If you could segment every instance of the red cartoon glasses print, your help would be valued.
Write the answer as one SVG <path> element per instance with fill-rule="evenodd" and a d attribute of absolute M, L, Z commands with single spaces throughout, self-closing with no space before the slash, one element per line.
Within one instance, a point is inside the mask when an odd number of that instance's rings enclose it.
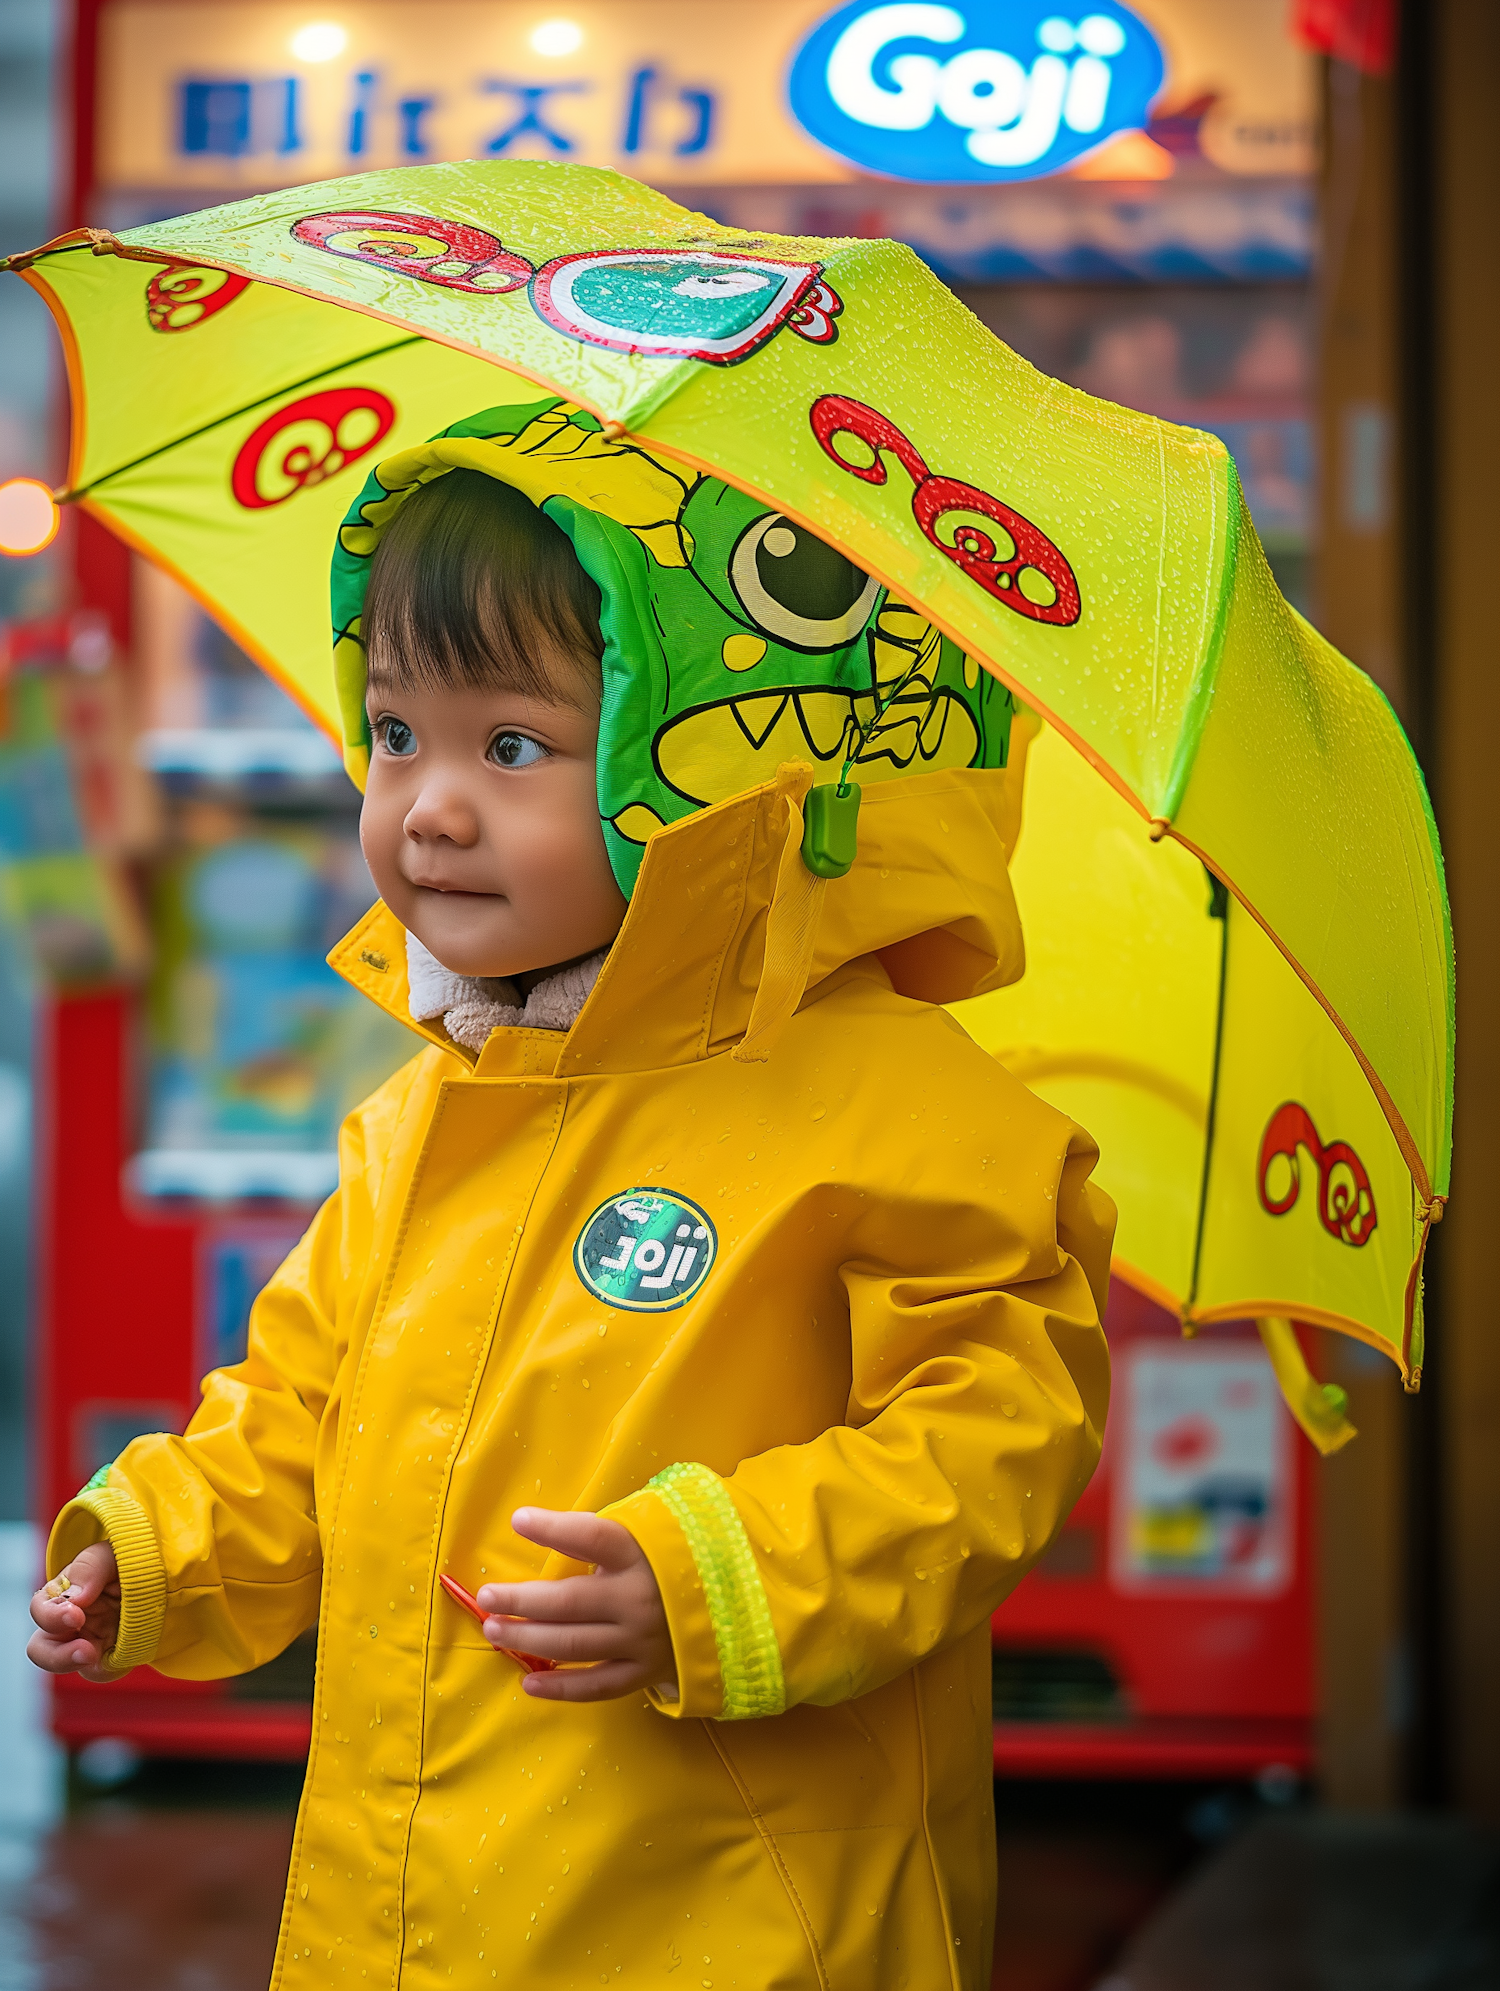
<path fill-rule="evenodd" d="M 1043 532 L 1011 507 L 975 486 L 931 472 L 921 453 L 889 418 L 867 405 L 840 395 L 826 395 L 812 405 L 809 422 L 822 449 L 840 468 L 870 484 L 884 485 L 888 477 L 884 454 L 894 455 L 913 482 L 912 512 L 923 535 L 993 598 L 1029 620 L 1060 627 L 1076 624 L 1082 612 L 1079 584 L 1065 555 Z M 867 463 L 851 462 L 838 445 L 848 436 L 865 445 L 871 456 Z"/>
<path fill-rule="evenodd" d="M 1267 1125 L 1261 1145 L 1257 1178 L 1260 1203 L 1268 1215 L 1283 1216 L 1295 1206 L 1301 1189 L 1299 1149 L 1306 1149 L 1318 1171 L 1318 1211 L 1321 1224 L 1328 1234 L 1357 1249 L 1368 1242 L 1378 1223 L 1371 1179 L 1356 1152 L 1344 1141 L 1323 1144 L 1308 1110 L 1295 1101 L 1281 1104 Z M 1270 1192 L 1270 1171 L 1279 1159 L 1289 1164 L 1289 1181 L 1279 1196 Z"/>
<path fill-rule="evenodd" d="M 475 226 L 438 218 L 393 211 L 350 211 L 329 211 L 297 219 L 291 229 L 293 237 L 307 245 L 446 288 L 479 295 L 498 295 L 520 288 L 532 277 L 533 267 L 527 259 L 505 250 L 499 238 Z"/>

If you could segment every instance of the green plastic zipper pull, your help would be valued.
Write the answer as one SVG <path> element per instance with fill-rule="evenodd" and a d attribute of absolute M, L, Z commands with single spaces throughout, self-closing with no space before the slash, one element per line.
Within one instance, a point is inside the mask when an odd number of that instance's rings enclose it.
<path fill-rule="evenodd" d="M 857 827 L 861 790 L 858 784 L 849 783 L 841 787 L 831 784 L 815 786 L 808 791 L 804 804 L 804 829 L 801 852 L 804 864 L 814 875 L 825 878 L 843 877 L 851 868 L 857 852 Z"/>

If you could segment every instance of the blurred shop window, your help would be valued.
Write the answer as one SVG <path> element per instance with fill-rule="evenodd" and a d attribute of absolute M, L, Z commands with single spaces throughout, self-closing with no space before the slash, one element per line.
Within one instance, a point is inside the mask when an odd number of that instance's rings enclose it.
<path fill-rule="evenodd" d="M 337 1126 L 345 1114 L 415 1052 L 418 1040 L 329 970 L 323 957 L 375 900 L 357 837 L 358 796 L 344 773 L 338 752 L 296 704 L 169 577 L 141 562 L 135 576 L 141 729 L 135 745 L 139 766 L 155 779 L 165 821 L 149 884 L 148 1074 L 145 1117 L 129 1176 L 137 1196 L 219 1206 L 320 1200 L 337 1182 Z"/>
<path fill-rule="evenodd" d="M 33 1005 L 38 989 L 65 992 L 140 975 L 146 963 L 147 937 L 130 876 L 131 863 L 155 840 L 155 810 L 150 785 L 132 768 L 124 677 L 100 619 L 83 614 L 0 622 L 0 1405 L 10 1425 L 0 1440 L 0 1520 L 28 1513 L 28 1434 L 18 1423 L 31 1396 L 27 1374 L 30 1280 Z"/>
<path fill-rule="evenodd" d="M 334 781 L 333 794 L 344 795 L 339 753 L 302 710 L 171 578 L 144 561 L 137 561 L 133 580 L 142 731 L 136 749 L 142 765 L 157 776 L 226 781 L 262 777 L 269 797 L 278 778 Z"/>
<path fill-rule="evenodd" d="M 156 811 L 150 786 L 131 764 L 128 696 L 124 675 L 102 618 L 86 612 L 7 625 L 0 654 L 0 916 L 35 978 L 61 991 L 140 974 L 147 963 L 147 938 L 128 867 L 156 841 Z"/>

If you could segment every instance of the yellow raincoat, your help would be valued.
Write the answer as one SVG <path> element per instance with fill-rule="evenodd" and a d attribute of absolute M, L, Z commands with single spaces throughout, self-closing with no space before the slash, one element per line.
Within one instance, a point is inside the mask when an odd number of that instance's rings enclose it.
<path fill-rule="evenodd" d="M 111 1664 L 200 1679 L 250 1670 L 316 1622 L 319 1656 L 312 1743 L 274 1982 L 290 1988 L 399 1984 L 402 1991 L 677 1985 L 758 1991 L 978 1990 L 989 1982 L 994 1887 L 988 1618 L 1061 1524 L 1097 1462 L 1109 1388 L 1101 1311 L 1114 1221 L 1087 1137 L 996 1065 L 939 1005 L 1016 978 L 1023 950 L 1005 865 L 1018 826 L 1020 767 L 941 767 L 867 785 L 853 870 L 814 884 L 799 855 L 808 766 L 791 765 L 648 836 L 623 927 L 572 1030 L 496 1029 L 477 1058 L 408 1010 L 403 929 L 378 905 L 329 958 L 353 984 L 431 1041 L 344 1125 L 338 1190 L 254 1307 L 247 1360 L 210 1376 L 187 1435 L 139 1438 L 60 1515 L 48 1549 L 51 1570 L 106 1533 L 118 1557 L 124 1604 Z M 577 1706 L 539 1702 L 438 1585 L 575 1573 L 510 1531 L 518 1505 L 609 1511 L 641 1542 L 662 1588 L 680 1691 Z"/>
<path fill-rule="evenodd" d="M 208 1678 L 252 1668 L 319 1623 L 314 1739 L 290 1878 L 277 1981 L 297 1987 L 400 1981 L 403 1991 L 676 1983 L 762 1991 L 987 1985 L 993 1888 L 988 1617 L 1061 1523 L 1096 1463 L 1108 1392 L 1101 1309 L 1113 1223 L 1088 1140 L 983 1054 L 930 997 L 956 997 L 1020 954 L 1001 841 L 1007 773 L 923 774 L 868 791 L 856 869 L 830 889 L 810 991 L 763 1063 L 733 1061 L 758 981 L 789 803 L 773 782 L 654 837 L 620 939 L 572 1032 L 497 1030 L 477 1062 L 441 1034 L 346 1124 L 339 1189 L 255 1307 L 248 1361 L 212 1375 L 187 1436 L 140 1438 L 53 1531 L 52 1569 L 107 1528 L 120 1558 L 126 1606 L 114 1663 Z M 468 1584 L 573 1572 L 512 1534 L 506 1517 L 521 1503 L 613 1511 L 647 1550 L 667 1604 L 682 1697 L 572 1706 L 537 1703 L 435 1582 L 446 1569 Z M 642 1184 L 668 1188 L 710 1214 L 718 1255 L 691 1305 L 660 1314 L 603 1307 L 570 1268 L 575 1240 L 600 1202 Z M 334 954 L 335 966 L 399 1017 L 405 1015 L 402 929 L 378 906 Z"/>

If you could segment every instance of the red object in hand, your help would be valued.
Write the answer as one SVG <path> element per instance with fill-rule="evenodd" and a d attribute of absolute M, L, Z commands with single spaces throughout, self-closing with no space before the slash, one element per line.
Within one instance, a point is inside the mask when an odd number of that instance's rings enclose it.
<path fill-rule="evenodd" d="M 446 1574 L 440 1574 L 439 1581 L 446 1593 L 482 1625 L 490 1618 L 499 1614 L 485 1611 L 476 1598 L 454 1579 Z M 511 1648 L 497 1647 L 498 1652 L 517 1663 L 526 1674 L 556 1670 L 556 1662 Z"/>

